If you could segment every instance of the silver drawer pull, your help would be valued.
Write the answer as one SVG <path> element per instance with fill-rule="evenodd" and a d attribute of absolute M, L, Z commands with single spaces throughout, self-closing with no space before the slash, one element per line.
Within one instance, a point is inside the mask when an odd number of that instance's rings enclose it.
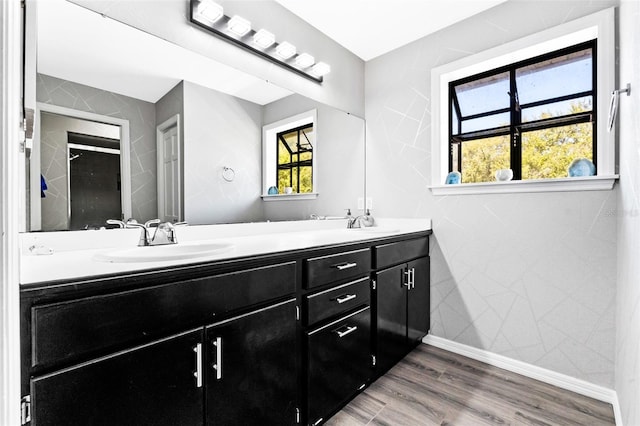
<path fill-rule="evenodd" d="M 212 343 L 216 350 L 216 362 L 212 366 L 215 371 L 216 369 L 216 379 L 218 380 L 222 379 L 222 338 L 218 336 Z"/>
<path fill-rule="evenodd" d="M 335 300 L 337 303 L 341 304 L 354 299 L 358 296 L 354 294 L 348 294 L 346 295 L 337 297 Z"/>
<path fill-rule="evenodd" d="M 347 335 L 357 330 L 358 327 L 356 326 L 351 327 L 347 326 L 345 327 L 348 328 L 344 331 L 340 331 L 340 329 L 334 331 L 338 334 L 339 338 L 345 337 Z"/>
<path fill-rule="evenodd" d="M 348 263 L 338 264 L 334 266 L 339 270 L 343 270 L 352 268 L 357 266 L 357 263 L 353 262 L 352 263 Z"/>
<path fill-rule="evenodd" d="M 196 379 L 196 387 L 201 388 L 203 383 L 202 370 L 202 346 L 199 342 L 193 349 L 196 355 L 196 371 L 194 372 L 194 376 Z"/>

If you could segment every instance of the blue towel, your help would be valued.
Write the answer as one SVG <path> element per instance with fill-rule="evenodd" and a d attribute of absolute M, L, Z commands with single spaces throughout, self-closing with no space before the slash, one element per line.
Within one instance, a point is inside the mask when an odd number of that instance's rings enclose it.
<path fill-rule="evenodd" d="M 45 196 L 46 196 L 44 191 L 48 189 L 46 182 L 44 178 L 41 173 L 41 198 L 45 198 Z"/>

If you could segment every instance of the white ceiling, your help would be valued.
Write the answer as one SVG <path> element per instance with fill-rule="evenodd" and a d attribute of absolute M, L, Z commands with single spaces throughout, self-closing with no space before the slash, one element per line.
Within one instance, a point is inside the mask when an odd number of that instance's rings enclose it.
<path fill-rule="evenodd" d="M 292 92 L 245 73 L 169 42 L 64 0 L 42 0 L 37 2 L 37 71 L 41 73 L 154 103 L 181 81 L 185 80 L 262 105 L 292 94 Z"/>
<path fill-rule="evenodd" d="M 275 101 L 292 93 L 251 75 L 244 73 L 218 62 L 64 0 L 39 0 L 37 4 L 38 27 L 37 36 L 37 70 L 41 73 L 155 103 L 180 81 L 185 80 L 262 105 Z M 368 60 L 415 40 L 506 0 L 275 0 L 363 59 Z"/>
<path fill-rule="evenodd" d="M 367 61 L 490 8 L 507 0 L 274 0 L 364 60 Z"/>

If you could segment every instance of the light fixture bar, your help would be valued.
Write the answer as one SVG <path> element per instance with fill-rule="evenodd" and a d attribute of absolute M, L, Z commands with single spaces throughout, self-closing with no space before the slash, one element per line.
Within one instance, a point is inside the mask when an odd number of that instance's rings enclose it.
<path fill-rule="evenodd" d="M 293 72 L 319 83 L 323 83 L 323 76 L 330 71 L 330 67 L 322 62 L 315 63 L 315 58 L 307 53 L 297 54 L 296 47 L 287 41 L 283 41 L 279 43 L 275 41 L 275 35 L 264 29 L 257 31 L 251 30 L 251 23 L 246 19 L 240 16 L 229 17 L 224 15 L 222 7 L 212 0 L 190 0 L 190 21 L 195 24 L 226 40 L 236 44 Z"/>

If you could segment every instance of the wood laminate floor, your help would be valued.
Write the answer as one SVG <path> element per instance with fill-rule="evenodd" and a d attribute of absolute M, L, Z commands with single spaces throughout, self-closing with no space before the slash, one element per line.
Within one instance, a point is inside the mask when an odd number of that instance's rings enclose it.
<path fill-rule="evenodd" d="M 399 426 L 428 425 L 537 425 L 615 425 L 612 405 L 565 390 L 422 343 L 402 361 L 370 386 L 325 424 L 334 426 L 388 425 Z"/>

